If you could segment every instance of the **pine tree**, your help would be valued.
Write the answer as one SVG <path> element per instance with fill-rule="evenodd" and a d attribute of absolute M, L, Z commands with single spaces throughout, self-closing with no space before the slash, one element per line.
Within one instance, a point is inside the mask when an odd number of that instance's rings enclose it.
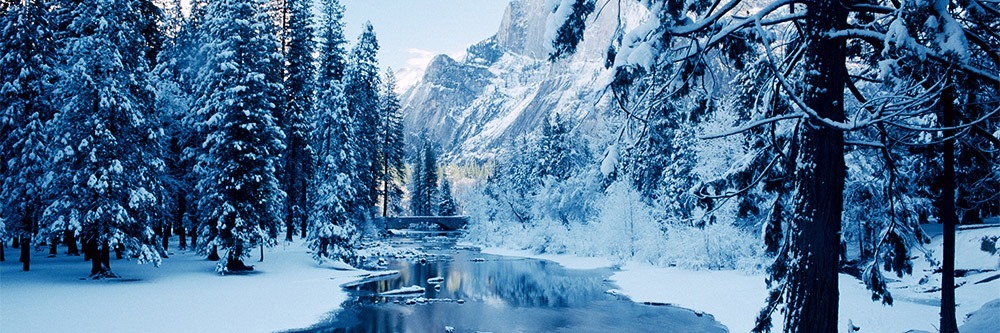
<path fill-rule="evenodd" d="M 311 7 L 311 1 L 301 0 L 286 0 L 283 4 L 287 19 L 286 24 L 283 28 L 285 64 L 284 71 L 284 103 L 281 116 L 282 128 L 287 135 L 284 165 L 283 187 L 288 196 L 285 215 L 286 231 L 286 241 L 291 241 L 295 228 L 300 228 L 302 235 L 306 234 L 307 200 L 307 185 L 310 178 L 313 153 L 309 145 L 313 128 L 313 90 L 312 83 L 315 77 L 315 68 L 312 54 L 314 50 Z"/>
<path fill-rule="evenodd" d="M 44 2 L 39 0 L 13 2 L 0 15 L 0 82 L 4 83 L 0 89 L 0 162 L 0 209 L 0 242 L 4 242 L 9 236 L 18 237 L 21 244 L 21 262 L 25 271 L 30 270 L 30 250 L 35 242 L 32 238 L 39 230 L 38 218 L 43 210 L 43 196 L 46 186 L 45 175 L 48 170 L 48 124 L 55 110 L 48 102 L 50 98 L 50 83 L 54 75 L 55 51 L 52 28 Z"/>
<path fill-rule="evenodd" d="M 194 212 L 191 196 L 195 193 L 191 159 L 186 158 L 185 149 L 193 146 L 197 136 L 191 134 L 196 133 L 191 123 L 186 121 L 191 110 L 191 78 L 185 74 L 188 69 L 187 57 L 195 51 L 189 42 L 190 31 L 189 20 L 181 13 L 181 0 L 175 0 L 164 10 L 164 35 L 153 73 L 155 77 L 154 87 L 156 91 L 155 112 L 160 121 L 160 127 L 165 131 L 160 144 L 166 167 L 164 175 L 165 192 L 161 194 L 164 213 L 159 232 L 164 250 L 168 247 L 167 241 L 172 230 L 177 232 L 180 249 L 187 249 L 187 232 L 193 227 L 192 216 Z"/>
<path fill-rule="evenodd" d="M 421 216 L 424 209 L 423 207 L 425 200 L 423 196 L 424 190 L 422 182 L 420 181 L 423 173 L 423 151 L 421 148 L 416 155 L 416 159 L 410 164 L 412 165 L 409 176 L 408 188 L 410 197 L 409 202 L 409 210 L 411 215 L 416 216 Z"/>
<path fill-rule="evenodd" d="M 404 171 L 404 152 L 403 125 L 400 101 L 396 91 L 396 80 L 391 68 L 385 74 L 385 83 L 382 88 L 380 97 L 381 107 L 381 119 L 379 132 L 381 137 L 379 156 L 378 160 L 381 167 L 380 174 L 381 178 L 379 182 L 381 183 L 379 194 L 382 200 L 382 217 L 399 210 L 398 206 L 402 191 L 398 182 Z"/>
<path fill-rule="evenodd" d="M 278 181 L 276 169 L 280 153 L 284 148 L 284 135 L 275 119 L 276 108 L 282 90 L 280 45 L 277 39 L 275 22 L 270 16 L 270 6 L 266 0 L 244 1 L 231 1 L 211 2 L 207 8 L 205 55 L 210 55 L 199 79 L 199 95 L 194 107 L 205 120 L 199 125 L 207 136 L 198 162 L 200 206 L 203 221 L 209 227 L 202 230 L 202 236 L 208 238 L 201 251 L 210 251 L 209 245 L 228 252 L 217 266 L 219 272 L 253 270 L 242 262 L 254 247 L 273 245 L 283 220 L 281 210 L 285 196 Z"/>
<path fill-rule="evenodd" d="M 53 133 L 63 133 L 53 138 L 53 201 L 45 211 L 43 223 L 53 230 L 79 227 L 81 237 L 92 260 L 91 277 L 98 278 L 115 276 L 110 269 L 109 251 L 113 248 L 123 248 L 142 262 L 151 261 L 157 265 L 161 259 L 155 248 L 151 226 L 159 208 L 155 194 L 161 192 L 160 175 L 164 162 L 156 155 L 159 132 L 149 115 L 152 107 L 148 62 L 145 57 L 143 34 L 135 22 L 141 22 L 140 11 L 132 1 L 102 0 L 77 3 L 66 10 L 67 36 L 61 52 L 66 67 L 60 73 L 56 93 L 60 108 L 53 121 Z"/>
<path fill-rule="evenodd" d="M 432 216 L 437 215 L 436 208 L 434 204 L 437 200 L 438 192 L 437 193 L 438 177 L 438 170 L 437 155 L 432 145 L 426 144 L 424 148 L 421 168 L 422 172 L 419 176 L 420 196 L 421 201 L 420 204 L 421 212 L 417 215 L 428 216 Z"/>
<path fill-rule="evenodd" d="M 357 194 L 354 185 L 357 180 L 352 174 L 357 150 L 353 122 L 348 111 L 341 81 L 344 57 L 342 27 L 343 8 L 337 0 L 325 0 L 322 7 L 323 23 L 321 30 L 322 42 L 320 46 L 321 58 L 318 77 L 316 86 L 320 89 L 315 107 L 317 119 L 312 145 L 316 150 L 315 171 L 310 188 L 311 207 L 309 211 L 307 241 L 315 259 L 322 261 L 326 259 L 339 259 L 348 263 L 356 263 L 355 251 L 358 237 L 355 223 L 357 216 L 355 198 Z"/>
<path fill-rule="evenodd" d="M 450 182 L 447 177 L 442 177 L 440 188 L 437 190 L 441 198 L 437 205 L 438 206 L 437 210 L 439 216 L 454 216 L 458 214 L 458 209 L 452 191 Z"/>
<path fill-rule="evenodd" d="M 349 61 L 344 80 L 349 112 L 354 124 L 359 148 L 356 163 L 352 171 L 357 175 L 359 181 L 356 185 L 357 197 L 357 203 L 362 213 L 370 216 L 370 211 L 376 205 L 378 194 L 377 180 L 381 179 L 381 166 L 377 161 L 381 141 L 379 130 L 381 121 L 379 96 L 380 86 L 380 80 L 377 59 L 377 54 L 379 47 L 374 29 L 370 23 L 366 23 L 357 43 L 351 51 Z"/>

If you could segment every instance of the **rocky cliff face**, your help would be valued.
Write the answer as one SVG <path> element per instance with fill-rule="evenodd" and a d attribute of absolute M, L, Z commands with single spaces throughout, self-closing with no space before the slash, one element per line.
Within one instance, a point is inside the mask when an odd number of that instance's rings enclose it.
<path fill-rule="evenodd" d="M 608 133 L 608 117 L 614 114 L 610 104 L 611 96 L 604 91 L 612 75 L 604 66 L 606 52 L 621 17 L 625 24 L 639 21 L 646 13 L 637 5 L 619 9 L 614 1 L 594 15 L 576 55 L 554 62 L 548 62 L 548 48 L 545 34 L 549 10 L 544 0 L 515 0 L 509 5 L 497 34 L 469 48 L 464 58 L 457 60 L 444 55 L 437 56 L 428 67 L 422 80 L 403 94 L 404 119 L 409 139 L 413 139 L 423 132 L 443 147 L 450 159 L 463 160 L 492 158 L 514 140 L 535 131 L 550 114 L 558 113 L 573 120 L 577 130 L 586 136 L 600 136 Z"/>

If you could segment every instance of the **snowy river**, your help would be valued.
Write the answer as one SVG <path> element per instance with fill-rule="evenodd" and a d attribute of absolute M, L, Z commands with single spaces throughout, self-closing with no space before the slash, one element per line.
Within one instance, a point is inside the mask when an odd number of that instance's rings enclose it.
<path fill-rule="evenodd" d="M 429 255 L 411 258 L 387 260 L 386 269 L 399 272 L 345 285 L 351 296 L 329 319 L 302 332 L 725 332 L 724 328 L 710 316 L 670 306 L 637 304 L 607 291 L 616 287 L 606 280 L 612 273 L 611 269 L 573 270 L 548 261 L 483 254 L 472 248 L 456 246 L 455 236 L 430 233 L 411 233 L 405 236 L 395 236 L 390 240 L 397 247 L 415 247 Z"/>

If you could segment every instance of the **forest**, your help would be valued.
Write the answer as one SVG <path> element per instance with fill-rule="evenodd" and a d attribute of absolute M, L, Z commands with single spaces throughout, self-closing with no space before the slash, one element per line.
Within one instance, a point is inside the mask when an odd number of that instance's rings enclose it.
<path fill-rule="evenodd" d="M 960 227 L 997 224 L 1000 202 L 1000 4 L 992 0 L 866 0 L 862 1 L 780 0 L 546 0 L 545 62 L 572 65 L 598 19 L 617 22 L 600 59 L 607 76 L 598 99 L 579 104 L 607 105 L 608 131 L 589 130 L 583 117 L 559 113 L 539 114 L 542 125 L 510 140 L 489 159 L 443 150 L 434 133 L 404 127 L 404 110 L 413 94 L 401 94 L 392 70 L 379 68 L 379 41 L 370 22 L 351 43 L 344 32 L 345 7 L 337 0 L 2 0 L 0 8 L 0 262 L 7 248 L 17 249 L 21 270 L 31 272 L 33 257 L 64 253 L 90 261 L 90 280 L 114 278 L 111 255 L 160 266 L 173 248 L 194 251 L 222 275 L 254 271 L 246 261 L 270 248 L 301 240 L 314 260 L 372 269 L 367 247 L 381 246 L 373 220 L 394 216 L 469 216 L 462 240 L 477 245 L 531 250 L 537 254 L 565 254 L 696 270 L 739 270 L 763 274 L 768 288 L 752 331 L 835 332 L 842 329 L 839 314 L 841 280 L 848 276 L 863 283 L 873 302 L 893 305 L 892 283 L 914 272 L 915 262 L 930 260 L 940 278 L 940 332 L 957 332 L 964 318 L 956 317 L 956 279 L 969 271 L 956 268 L 956 236 Z M 469 47 L 470 60 L 495 46 L 497 37 Z M 981 250 L 996 258 L 1000 237 L 981 239 Z M 931 254 L 927 229 L 940 230 L 941 253 Z M 641 19 L 624 15 L 631 8 L 647 14 Z"/>

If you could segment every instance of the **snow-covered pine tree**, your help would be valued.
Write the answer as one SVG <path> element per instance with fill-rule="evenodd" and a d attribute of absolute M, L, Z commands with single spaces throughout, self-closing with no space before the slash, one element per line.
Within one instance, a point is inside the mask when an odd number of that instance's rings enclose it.
<path fill-rule="evenodd" d="M 423 173 L 423 149 L 419 149 L 415 156 L 415 160 L 412 161 L 409 176 L 408 190 L 409 192 L 409 210 L 411 215 L 416 216 L 421 216 L 419 212 L 423 212 L 424 210 L 423 206 L 425 201 L 422 194 L 424 193 L 422 182 L 420 180 Z"/>
<path fill-rule="evenodd" d="M 307 188 L 310 177 L 313 154 L 310 144 L 313 131 L 313 82 L 315 78 L 314 43 L 313 21 L 310 0 L 284 0 L 282 11 L 285 16 L 283 31 L 284 59 L 284 88 L 282 114 L 279 118 L 283 129 L 286 134 L 286 148 L 284 156 L 283 187 L 287 195 L 285 217 L 286 230 L 285 239 L 291 241 L 296 228 L 300 229 L 302 236 L 306 236 L 306 220 L 308 213 Z"/>
<path fill-rule="evenodd" d="M 859 96 L 859 100 L 879 101 L 873 107 L 884 105 L 904 105 L 907 112 L 887 124 L 892 127 L 882 132 L 901 134 L 886 141 L 893 143 L 911 144 L 911 137 L 917 137 L 917 145 L 927 145 L 927 138 L 933 134 L 930 144 L 940 153 L 941 171 L 934 183 L 939 186 L 940 193 L 934 205 L 943 226 L 942 278 L 940 332 L 957 332 L 955 289 L 955 230 L 958 223 L 979 223 L 981 213 L 997 213 L 1000 179 L 988 170 L 995 170 L 1000 139 L 995 129 L 1000 120 L 1000 75 L 1000 39 L 993 31 L 1000 27 L 996 5 L 973 2 L 940 0 L 923 2 L 913 1 L 898 5 L 896 10 L 883 13 L 891 24 L 886 31 L 846 31 L 843 36 L 867 41 L 874 37 L 883 37 L 882 47 L 879 76 L 883 83 L 879 95 Z M 886 266 L 908 265 L 908 259 L 894 260 L 890 257 L 884 260 Z M 885 282 L 873 272 L 869 284 L 884 287 Z M 931 105 L 912 102 L 913 96 L 930 101 Z M 936 156 L 920 164 L 934 165 Z"/>
<path fill-rule="evenodd" d="M 0 15 L 0 82 L 4 82 L 0 89 L 0 162 L 0 209 L 0 244 L 10 237 L 18 237 L 20 242 L 22 269 L 26 271 L 30 270 L 30 253 L 36 241 L 32 238 L 39 230 L 39 217 L 44 207 L 45 178 L 49 168 L 47 149 L 48 141 L 48 124 L 54 113 L 53 106 L 49 103 L 56 56 L 52 28 L 45 2 L 40 0 L 10 2 Z"/>
<path fill-rule="evenodd" d="M 133 1 L 111 0 L 77 2 L 65 10 L 67 29 L 60 54 L 65 67 L 61 69 L 55 92 L 59 107 L 53 122 L 52 153 L 54 165 L 52 172 L 52 202 L 44 213 L 43 224 L 50 230 L 79 228 L 85 251 L 90 253 L 93 278 L 115 277 L 110 268 L 109 251 L 113 248 L 123 248 L 142 262 L 160 263 L 160 256 L 153 243 L 152 219 L 160 209 L 155 195 L 161 191 L 160 175 L 164 162 L 156 155 L 159 132 L 150 116 L 152 105 L 152 93 L 142 31 L 136 23 L 142 20 L 140 10 Z"/>
<path fill-rule="evenodd" d="M 378 193 L 376 181 L 380 179 L 381 167 L 377 162 L 379 154 L 380 140 L 379 125 L 381 121 L 379 95 L 381 85 L 377 57 L 379 46 L 373 27 L 370 23 L 366 23 L 358 40 L 351 51 L 344 79 L 345 89 L 350 115 L 354 123 L 358 146 L 356 164 L 352 169 L 352 173 L 356 174 L 359 181 L 356 185 L 359 213 L 363 213 L 365 218 L 369 217 L 376 204 Z"/>
<path fill-rule="evenodd" d="M 420 188 L 420 206 L 421 210 L 418 215 L 425 216 L 432 216 L 437 215 L 436 207 L 434 204 L 437 200 L 438 194 L 437 190 L 439 177 L 438 170 L 437 154 L 433 146 L 427 143 L 424 147 L 422 160 L 421 173 L 418 180 Z"/>
<path fill-rule="evenodd" d="M 379 131 L 381 138 L 378 162 L 381 168 L 379 196 L 381 197 L 381 213 L 384 218 L 390 214 L 397 214 L 399 210 L 399 202 L 402 195 L 402 190 L 399 183 L 403 175 L 405 166 L 404 161 L 404 149 L 403 126 L 400 101 L 396 89 L 396 79 L 390 67 L 386 72 L 384 84 L 381 89 L 380 102 L 381 121 Z"/>
<path fill-rule="evenodd" d="M 209 127 L 203 126 L 208 119 L 208 115 L 199 112 L 195 104 L 201 93 L 202 79 L 208 78 L 202 74 L 207 62 L 208 52 L 213 49 L 205 46 L 209 40 L 205 23 L 209 20 L 208 13 L 208 2 L 204 0 L 190 0 L 189 5 L 189 12 L 181 21 L 177 33 L 177 38 L 174 46 L 175 50 L 167 50 L 168 54 L 175 54 L 171 58 L 177 68 L 174 76 L 181 94 L 186 95 L 187 110 L 179 110 L 176 137 L 176 145 L 180 152 L 178 159 L 178 166 L 183 177 L 176 179 L 181 182 L 180 187 L 186 189 L 184 197 L 185 205 L 183 209 L 185 213 L 185 233 L 189 234 L 191 248 L 210 252 L 209 256 L 217 261 L 217 252 L 205 248 L 204 240 L 199 241 L 200 232 L 204 229 L 212 230 L 213 226 L 208 226 L 204 219 L 205 209 L 199 206 L 201 194 L 196 188 L 202 173 L 200 157 L 204 155 L 204 145 Z M 181 203 L 182 199 L 177 199 L 177 205 Z"/>
<path fill-rule="evenodd" d="M 190 28 L 186 25 L 189 21 L 182 12 L 181 0 L 175 0 L 168 4 L 164 11 L 162 43 L 153 72 L 155 79 L 154 86 L 156 97 L 154 109 L 165 135 L 161 138 L 162 156 L 165 162 L 164 184 L 165 192 L 161 195 L 164 213 L 160 233 L 164 250 L 168 247 L 167 241 L 172 231 L 176 231 L 181 249 L 187 249 L 187 233 L 192 227 L 191 216 L 193 212 L 189 203 L 189 197 L 194 191 L 194 182 L 190 160 L 185 158 L 184 149 L 193 145 L 195 129 L 186 120 L 191 109 L 191 97 L 190 78 L 186 74 L 188 52 L 196 52 L 187 41 Z"/>
<path fill-rule="evenodd" d="M 314 168 L 315 172 L 310 187 L 310 206 L 306 239 L 315 259 L 322 261 L 328 259 L 338 259 L 354 265 L 356 259 L 355 252 L 358 236 L 355 224 L 357 216 L 355 202 L 356 192 L 354 186 L 356 178 L 351 175 L 357 151 L 353 122 L 350 116 L 342 87 L 343 65 L 345 56 L 342 19 L 343 9 L 338 0 L 324 0 L 321 9 L 322 17 L 319 73 L 316 86 L 319 90 L 315 107 L 317 117 L 312 144 L 316 153 Z"/>
<path fill-rule="evenodd" d="M 201 251 L 211 251 L 213 246 L 226 251 L 226 256 L 218 261 L 217 269 L 221 273 L 254 269 L 242 262 L 257 245 L 272 246 L 283 223 L 281 210 L 285 197 L 275 171 L 283 146 L 284 135 L 274 117 L 282 90 L 280 45 L 276 35 L 277 26 L 270 15 L 272 8 L 267 0 L 240 1 L 227 0 L 208 3 L 205 25 L 206 41 L 203 51 L 209 57 L 201 72 L 195 109 L 203 118 L 202 131 L 207 134 L 199 160 L 199 206 L 205 227 L 201 232 L 206 239 Z"/>
<path fill-rule="evenodd" d="M 441 182 L 439 190 L 440 199 L 437 204 L 438 216 L 454 216 L 458 214 L 458 208 L 454 197 L 452 191 L 450 182 L 447 176 L 443 176 Z"/>

